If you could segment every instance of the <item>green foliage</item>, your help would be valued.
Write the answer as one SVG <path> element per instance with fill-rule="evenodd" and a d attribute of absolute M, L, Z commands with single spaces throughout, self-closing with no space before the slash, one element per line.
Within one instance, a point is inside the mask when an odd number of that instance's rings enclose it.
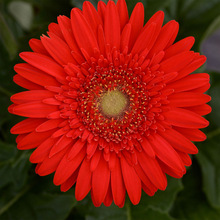
<path fill-rule="evenodd" d="M 220 149 L 219 145 L 220 141 L 220 130 L 218 130 L 217 136 L 216 133 L 210 133 L 210 138 L 206 141 L 205 146 L 201 146 L 200 148 L 200 152 L 198 155 L 198 160 L 201 167 L 202 172 L 203 176 L 203 189 L 211 205 L 216 208 L 220 208 L 220 165 L 219 161 Z"/>
<path fill-rule="evenodd" d="M 83 201 L 76 203 L 73 190 L 62 194 L 59 189 L 52 184 L 52 176 L 44 177 L 38 177 L 34 172 L 34 167 L 28 160 L 31 152 L 17 151 L 15 144 L 15 138 L 10 133 L 10 128 L 21 119 L 8 113 L 7 109 L 10 104 L 10 96 L 21 89 L 12 82 L 14 73 L 13 68 L 14 64 L 20 61 L 18 54 L 21 51 L 29 50 L 28 40 L 32 38 L 39 38 L 41 34 L 46 33 L 49 22 L 56 22 L 56 17 L 61 14 L 69 16 L 72 6 L 82 7 L 83 0 L 9 0 L 2 0 L 0 6 L 0 130 L 0 220 L 7 220 L 38 220 L 51 219 L 62 220 L 66 219 L 105 220 L 140 220 L 144 219 L 153 220 L 219 220 L 220 212 L 220 162 L 219 158 L 220 152 L 220 77 L 219 73 L 210 72 L 212 85 L 209 92 L 212 97 L 211 105 L 213 109 L 212 113 L 208 116 L 211 126 L 204 132 L 208 132 L 208 140 L 198 145 L 200 152 L 193 160 L 193 164 L 182 180 L 168 178 L 168 188 L 164 191 L 158 191 L 152 198 L 143 193 L 140 205 L 134 206 L 126 199 L 125 206 L 121 209 L 115 206 L 94 208 L 89 195 Z M 193 35 L 196 39 L 195 50 L 199 51 L 201 43 L 220 27 L 220 0 L 141 0 L 145 7 L 146 20 L 157 11 L 162 9 L 165 13 L 165 22 L 174 19 L 180 23 L 180 31 L 178 35 L 178 39 Z M 127 0 L 128 8 L 130 14 L 137 1 Z M 98 0 L 91 0 L 92 4 L 97 5 Z M 21 16 L 17 16 L 18 12 Z"/>
<path fill-rule="evenodd" d="M 184 190 L 179 194 L 172 210 L 172 214 L 176 219 L 181 220 L 211 220 L 209 219 L 215 220 L 219 220 L 220 213 L 220 209 L 215 209 L 211 207 L 201 189 L 202 186 L 200 169 L 198 165 L 197 166 L 196 161 L 194 161 L 194 165 L 192 167 L 190 171 L 183 179 L 184 186 Z"/>

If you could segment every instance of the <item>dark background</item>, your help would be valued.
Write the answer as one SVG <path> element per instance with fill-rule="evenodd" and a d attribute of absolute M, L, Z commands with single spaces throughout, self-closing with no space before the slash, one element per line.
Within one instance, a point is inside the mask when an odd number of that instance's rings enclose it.
<path fill-rule="evenodd" d="M 208 72 L 211 77 L 211 88 L 208 93 L 212 96 L 211 104 L 213 111 L 207 117 L 211 124 L 205 131 L 208 138 L 204 143 L 197 143 L 199 154 L 193 157 L 193 164 L 188 170 L 187 174 L 181 179 L 168 178 L 168 186 L 166 190 L 157 192 L 153 198 L 143 194 L 139 205 L 133 206 L 127 198 L 124 208 L 120 209 L 114 205 L 107 207 L 102 206 L 98 208 L 94 208 L 89 195 L 81 202 L 77 202 L 74 197 L 74 188 L 66 193 L 61 193 L 58 187 L 54 186 L 52 182 L 52 175 L 45 177 L 39 177 L 34 172 L 34 167 L 28 159 L 32 151 L 17 151 L 15 143 L 15 136 L 11 135 L 9 131 L 12 126 L 21 120 L 21 117 L 11 115 L 7 112 L 7 108 L 10 104 L 10 95 L 23 90 L 12 82 L 14 73 L 13 66 L 21 61 L 18 55 L 21 51 L 29 50 L 28 41 L 32 38 L 39 38 L 41 34 L 45 34 L 49 23 L 56 22 L 56 17 L 61 14 L 69 16 L 72 6 L 82 7 L 83 0 L 25 0 L 21 1 L 9 0 L 0 0 L 0 220 L 46 220 L 50 219 L 61 220 L 67 219 L 106 220 L 140 220 L 175 220 L 220 220 L 220 73 L 220 0 L 142 0 L 146 10 L 146 20 L 154 13 L 161 9 L 165 12 L 165 22 L 174 19 L 180 23 L 180 29 L 177 40 L 188 36 L 193 36 L 197 39 L 193 49 L 206 55 L 208 59 L 206 64 L 196 72 Z M 130 13 L 137 1 L 127 0 Z M 90 0 L 96 6 L 98 0 Z"/>

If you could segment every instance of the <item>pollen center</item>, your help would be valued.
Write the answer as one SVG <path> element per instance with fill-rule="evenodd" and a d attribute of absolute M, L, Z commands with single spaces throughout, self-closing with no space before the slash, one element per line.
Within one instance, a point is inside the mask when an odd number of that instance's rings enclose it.
<path fill-rule="evenodd" d="M 116 89 L 116 90 L 106 92 L 101 99 L 100 104 L 100 110 L 103 115 L 107 117 L 111 117 L 115 118 L 120 116 L 123 114 L 126 109 L 128 105 L 128 100 L 125 94 L 120 91 Z"/>

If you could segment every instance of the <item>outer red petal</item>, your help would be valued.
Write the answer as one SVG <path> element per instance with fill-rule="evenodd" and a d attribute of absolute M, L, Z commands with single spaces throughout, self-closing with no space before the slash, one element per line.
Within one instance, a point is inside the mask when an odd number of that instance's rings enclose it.
<path fill-rule="evenodd" d="M 111 48 L 116 47 L 118 50 L 120 47 L 120 24 L 119 15 L 115 4 L 113 1 L 109 1 L 106 8 L 105 15 L 104 30 L 106 42 L 106 44 L 109 44 Z"/>
<path fill-rule="evenodd" d="M 53 181 L 55 185 L 59 185 L 65 182 L 75 171 L 79 166 L 84 158 L 86 153 L 86 150 L 83 148 L 77 156 L 72 160 L 68 160 L 68 151 L 65 155 L 59 164 L 57 168 L 54 176 L 54 180 Z"/>
<path fill-rule="evenodd" d="M 38 69 L 34 67 L 29 64 L 25 63 L 15 64 L 14 70 L 21 76 L 33 83 L 37 84 L 41 86 L 59 86 L 60 84 L 55 78 Z"/>
<path fill-rule="evenodd" d="M 140 202 L 141 194 L 141 183 L 140 179 L 137 174 L 133 167 L 129 165 L 124 157 L 122 156 L 120 160 L 121 162 L 122 176 L 123 174 L 124 183 L 129 197 L 131 201 L 134 205 L 138 204 Z"/>
<path fill-rule="evenodd" d="M 174 148 L 177 150 L 190 154 L 194 154 L 198 153 L 198 150 L 195 145 L 184 136 L 180 133 L 178 132 L 174 129 L 168 129 L 164 132 L 161 132 L 160 135 L 166 139 L 172 146 Z"/>
<path fill-rule="evenodd" d="M 93 56 L 94 52 L 94 48 L 98 48 L 98 46 L 96 38 L 92 29 L 83 15 L 78 9 L 74 8 L 71 12 L 71 17 L 72 29 L 77 43 L 80 49 L 82 48 L 91 56 Z"/>
<path fill-rule="evenodd" d="M 126 1 L 124 0 L 118 0 L 116 5 L 117 7 L 120 20 L 120 25 L 122 31 L 124 27 L 127 23 L 129 19 L 128 11 Z"/>
<path fill-rule="evenodd" d="M 48 33 L 50 37 L 51 38 L 49 38 L 45 36 L 41 37 L 41 40 L 44 46 L 51 56 L 61 65 L 65 65 L 69 63 L 76 63 L 71 54 L 71 51 L 68 45 L 61 39 L 54 34 L 52 33 Z"/>
<path fill-rule="evenodd" d="M 125 196 L 125 188 L 123 179 L 122 174 L 121 166 L 118 158 L 116 158 L 116 161 L 114 169 L 111 172 L 111 181 L 112 193 L 114 201 L 115 204 L 119 206 L 124 200 Z"/>
<path fill-rule="evenodd" d="M 85 1 L 83 4 L 83 13 L 84 17 L 85 17 L 92 28 L 92 29 L 94 32 L 95 36 L 97 36 L 98 27 L 99 25 L 103 25 L 103 24 L 102 20 L 100 16 L 93 5 L 89 1 Z"/>
<path fill-rule="evenodd" d="M 92 176 L 92 172 L 90 170 L 90 161 L 86 159 L 85 158 L 79 170 L 78 176 L 77 178 L 75 192 L 75 196 L 78 201 L 82 200 L 89 192 L 91 190 Z"/>
<path fill-rule="evenodd" d="M 102 202 L 103 203 L 107 193 L 110 181 L 110 170 L 109 170 L 107 162 L 105 161 L 103 157 L 101 157 L 98 165 L 92 175 L 92 192 L 93 190 L 94 199 L 96 203 L 95 205 L 98 206 L 100 206 Z"/>
<path fill-rule="evenodd" d="M 18 123 L 14 126 L 11 128 L 10 132 L 13 134 L 22 134 L 31 132 L 35 130 L 37 126 L 38 126 L 44 122 L 45 122 L 45 119 L 33 119 L 30 118 L 26 119 Z"/>
<path fill-rule="evenodd" d="M 205 119 L 199 115 L 191 111 L 185 109 L 177 108 L 173 108 L 173 109 L 163 114 L 168 122 L 173 125 L 176 126 L 180 127 L 193 128 L 203 128 L 208 126 L 209 124 L 209 122 Z"/>
<path fill-rule="evenodd" d="M 131 49 L 138 36 L 141 31 L 143 27 L 144 21 L 144 7 L 142 3 L 137 3 L 133 11 L 132 12 L 129 22 L 131 25 L 131 36 L 130 38 L 129 49 Z"/>
<path fill-rule="evenodd" d="M 20 52 L 20 57 L 28 63 L 37 68 L 43 71 L 56 78 L 61 80 L 65 80 L 66 75 L 62 67 L 55 62 L 54 60 L 47 56 L 41 54 L 30 52 L 22 52 L 21 54 Z"/>

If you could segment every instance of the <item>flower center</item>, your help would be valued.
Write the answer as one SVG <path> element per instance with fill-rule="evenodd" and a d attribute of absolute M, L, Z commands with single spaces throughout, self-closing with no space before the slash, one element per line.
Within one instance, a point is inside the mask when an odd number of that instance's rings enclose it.
<path fill-rule="evenodd" d="M 100 110 L 100 111 L 104 116 L 108 118 L 110 117 L 116 118 L 120 117 L 125 111 L 128 105 L 128 100 L 125 94 L 120 91 L 117 89 L 115 90 L 106 92 L 101 99 L 99 106 Z"/>

